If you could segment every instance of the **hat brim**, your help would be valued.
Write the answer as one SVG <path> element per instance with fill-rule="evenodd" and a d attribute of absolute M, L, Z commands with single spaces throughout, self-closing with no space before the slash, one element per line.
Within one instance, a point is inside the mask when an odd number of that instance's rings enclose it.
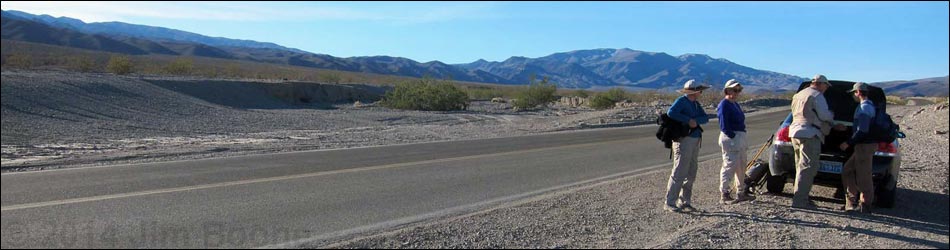
<path fill-rule="evenodd" d="M 683 94 L 693 94 L 698 93 L 707 89 L 709 89 L 709 87 L 708 87 L 705 86 L 694 89 L 681 89 L 676 91 Z"/>

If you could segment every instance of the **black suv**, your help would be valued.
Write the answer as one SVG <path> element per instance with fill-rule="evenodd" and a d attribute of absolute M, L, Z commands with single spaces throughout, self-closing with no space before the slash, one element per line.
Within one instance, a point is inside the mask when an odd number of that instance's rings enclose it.
<path fill-rule="evenodd" d="M 844 194 L 841 179 L 842 168 L 853 152 L 851 148 L 846 151 L 841 151 L 838 146 L 851 136 L 854 111 L 858 105 L 850 91 L 855 82 L 841 81 L 830 81 L 831 86 L 824 94 L 830 110 L 834 113 L 835 122 L 849 126 L 846 131 L 839 131 L 833 130 L 826 138 L 821 151 L 819 171 L 814 180 L 814 185 L 819 185 L 839 188 L 836 196 Z M 893 208 L 896 195 L 901 159 L 899 140 L 889 143 L 879 143 L 878 149 L 873 158 L 872 174 L 876 199 L 874 203 L 877 207 Z M 775 135 L 774 142 L 769 151 L 769 166 L 771 174 L 766 181 L 766 189 L 772 193 L 781 193 L 786 183 L 794 183 L 796 172 L 794 152 L 789 134 L 789 128 L 792 118 L 791 113 L 780 126 Z M 886 98 L 882 88 L 870 86 L 869 97 L 879 111 L 886 111 Z M 810 82 L 804 82 L 799 86 L 799 91 L 809 87 Z"/>

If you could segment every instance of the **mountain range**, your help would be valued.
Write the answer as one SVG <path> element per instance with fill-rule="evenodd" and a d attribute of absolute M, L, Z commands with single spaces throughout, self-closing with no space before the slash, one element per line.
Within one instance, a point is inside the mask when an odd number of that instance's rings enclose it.
<path fill-rule="evenodd" d="M 115 22 L 87 23 L 77 19 L 3 10 L 2 15 L 2 39 L 14 40 L 134 55 L 154 54 L 209 57 L 242 60 L 325 69 L 414 77 L 427 76 L 473 82 L 524 85 L 534 76 L 538 79 L 546 77 L 561 88 L 594 89 L 621 87 L 632 89 L 677 89 L 688 79 L 704 81 L 715 87 L 729 79 L 737 79 L 752 90 L 781 91 L 794 89 L 807 78 L 748 67 L 723 59 L 700 54 L 687 54 L 675 56 L 660 52 L 648 52 L 629 49 L 592 49 L 557 53 L 537 58 L 515 57 L 499 62 L 481 60 L 464 64 L 447 64 L 439 61 L 419 62 L 401 57 L 377 56 L 344 58 L 308 52 L 271 43 L 206 36 L 189 32 L 166 28 Z"/>
<path fill-rule="evenodd" d="M 942 77 L 937 77 L 906 81 L 892 81 L 872 83 L 870 84 L 883 88 L 888 95 L 907 96 L 912 96 L 916 97 L 923 96 L 936 96 L 945 97 L 950 96 L 950 76 L 946 76 Z"/>
<path fill-rule="evenodd" d="M 47 15 L 34 15 L 29 13 L 12 10 L 10 11 L 3 11 L 3 16 L 13 18 L 18 18 L 35 21 L 41 23 L 54 27 L 65 28 L 89 34 L 98 34 L 108 36 L 123 36 L 148 39 L 199 43 L 214 46 L 219 46 L 257 48 L 268 48 L 286 50 L 300 52 L 306 52 L 301 50 L 281 46 L 271 43 L 215 37 L 210 37 L 194 33 L 160 27 L 139 25 L 117 22 L 86 23 L 77 19 L 66 17 L 60 17 L 58 18 Z"/>
<path fill-rule="evenodd" d="M 532 72 L 547 77 L 563 86 L 574 88 L 588 88 L 596 86 L 618 86 L 653 89 L 681 87 L 683 83 L 690 79 L 704 81 L 716 86 L 729 79 L 736 79 L 748 86 L 777 89 L 790 89 L 806 79 L 801 77 L 750 68 L 737 64 L 725 59 L 718 59 L 700 54 L 690 54 L 675 56 L 664 53 L 646 52 L 624 48 L 622 49 L 606 49 L 580 50 L 555 54 L 538 58 L 513 57 L 501 62 L 490 62 L 482 60 L 458 66 L 471 70 L 482 70 L 510 80 L 526 82 Z"/>

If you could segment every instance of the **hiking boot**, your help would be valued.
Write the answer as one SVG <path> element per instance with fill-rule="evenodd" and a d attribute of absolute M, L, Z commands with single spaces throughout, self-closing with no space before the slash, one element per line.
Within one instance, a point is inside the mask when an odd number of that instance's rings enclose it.
<path fill-rule="evenodd" d="M 856 207 L 856 211 L 861 213 L 865 213 L 867 214 L 871 213 L 872 208 L 870 204 L 862 203 L 860 205 Z"/>
<path fill-rule="evenodd" d="M 721 198 L 721 203 L 724 204 L 729 204 L 733 202 L 734 200 L 731 196 L 731 194 L 729 193 L 722 193 Z"/>
<path fill-rule="evenodd" d="M 674 212 L 680 212 L 680 208 L 677 207 L 672 205 L 666 204 L 664 206 L 663 204 L 663 209 L 667 211 Z"/>
<path fill-rule="evenodd" d="M 689 204 L 681 204 L 679 208 L 681 210 L 679 211 L 688 212 L 693 212 L 700 211 Z"/>
<path fill-rule="evenodd" d="M 841 208 L 846 212 L 854 212 L 859 210 L 858 206 L 856 206 L 857 202 L 854 202 L 846 201 L 846 204 Z"/>
<path fill-rule="evenodd" d="M 752 201 L 756 199 L 756 197 L 750 195 L 745 193 L 740 193 L 737 197 L 737 199 L 733 202 L 736 203 L 737 203 L 745 201 Z"/>
<path fill-rule="evenodd" d="M 815 202 L 809 201 L 805 204 L 792 204 L 793 209 L 794 208 L 810 210 L 817 210 L 818 208 L 816 204 L 813 203 Z"/>

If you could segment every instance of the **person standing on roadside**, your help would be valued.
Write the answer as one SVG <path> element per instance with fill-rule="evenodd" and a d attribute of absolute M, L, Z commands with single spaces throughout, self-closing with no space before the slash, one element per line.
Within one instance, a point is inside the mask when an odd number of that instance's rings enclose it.
<path fill-rule="evenodd" d="M 701 142 L 702 132 L 700 125 L 708 123 L 708 116 L 697 100 L 705 89 L 710 88 L 693 80 L 689 80 L 684 85 L 683 89 L 677 91 L 685 95 L 678 98 L 668 110 L 667 115 L 672 119 L 688 126 L 690 130 L 687 136 L 674 140 L 672 147 L 674 160 L 671 174 L 667 189 L 666 201 L 664 206 L 665 210 L 677 212 L 682 211 L 695 211 L 691 204 L 692 187 L 695 181 L 698 168 L 698 156 Z M 679 206 L 676 205 L 679 199 Z"/>
<path fill-rule="evenodd" d="M 739 95 L 744 87 L 736 79 L 731 79 L 726 82 L 723 90 L 724 94 L 724 99 L 718 104 L 717 111 L 721 131 L 718 142 L 722 150 L 722 156 L 723 162 L 720 175 L 721 204 L 728 204 L 754 200 L 756 198 L 745 192 L 747 186 L 745 182 L 748 144 L 746 134 L 745 115 L 741 107 L 737 102 Z M 733 188 L 733 181 L 736 181 L 736 189 L 737 199 L 733 199 L 731 195 Z"/>
<path fill-rule="evenodd" d="M 876 114 L 875 104 L 868 98 L 869 87 L 864 82 L 859 82 L 854 84 L 851 91 L 860 102 L 854 113 L 853 133 L 849 140 L 838 146 L 843 152 L 853 145 L 854 151 L 843 167 L 842 179 L 842 183 L 847 192 L 846 199 L 845 211 L 849 211 L 870 212 L 870 206 L 874 199 L 874 195 L 872 175 L 872 164 L 873 156 L 878 147 L 877 142 L 870 138 L 870 126 Z"/>
<path fill-rule="evenodd" d="M 834 114 L 830 111 L 823 93 L 832 86 L 825 76 L 819 74 L 814 77 L 809 87 L 802 90 L 793 96 L 792 105 L 793 120 L 790 126 L 789 133 L 792 141 L 795 154 L 796 174 L 792 207 L 798 208 L 815 209 L 815 205 L 811 202 L 809 197 L 814 178 L 820 166 L 820 153 L 825 136 L 830 133 L 830 128 L 834 120 Z"/>

